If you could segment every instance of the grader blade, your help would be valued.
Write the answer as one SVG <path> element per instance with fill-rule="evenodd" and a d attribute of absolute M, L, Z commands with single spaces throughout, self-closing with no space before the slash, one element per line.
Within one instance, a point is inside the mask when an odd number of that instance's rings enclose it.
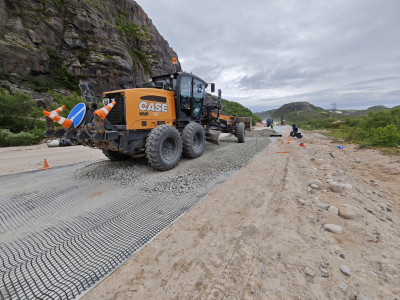
<path fill-rule="evenodd" d="M 206 140 L 209 142 L 219 145 L 219 136 L 221 132 L 220 131 L 212 130 L 207 130 L 206 133 Z"/>

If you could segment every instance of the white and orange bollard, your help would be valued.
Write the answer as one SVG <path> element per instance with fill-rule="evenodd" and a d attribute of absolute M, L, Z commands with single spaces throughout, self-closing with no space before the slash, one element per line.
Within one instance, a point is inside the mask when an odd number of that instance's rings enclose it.
<path fill-rule="evenodd" d="M 61 117 L 55 112 L 53 112 L 43 111 L 44 114 L 51 119 L 57 122 L 61 125 L 66 129 L 67 129 L 73 124 L 72 120 L 62 117 Z"/>
<path fill-rule="evenodd" d="M 64 105 L 50 112 L 53 113 L 54 113 L 58 115 L 65 109 L 65 105 Z"/>
<path fill-rule="evenodd" d="M 103 121 L 114 106 L 116 103 L 116 101 L 113 101 L 113 102 L 93 112 L 95 114 Z"/>

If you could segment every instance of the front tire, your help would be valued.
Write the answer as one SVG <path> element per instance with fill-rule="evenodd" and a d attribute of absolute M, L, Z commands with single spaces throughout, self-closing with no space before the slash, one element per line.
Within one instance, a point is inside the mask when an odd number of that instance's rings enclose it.
<path fill-rule="evenodd" d="M 238 143 L 244 143 L 245 141 L 245 124 L 242 122 L 238 124 L 237 127 L 236 134 L 237 132 Z"/>
<path fill-rule="evenodd" d="M 182 134 L 183 146 L 183 152 L 184 156 L 192 159 L 200 157 L 203 154 L 205 145 L 205 133 L 203 128 L 200 124 L 192 122 L 192 123 L 187 124 L 183 130 Z"/>
<path fill-rule="evenodd" d="M 130 158 L 131 158 L 131 156 L 123 154 L 117 151 L 108 150 L 104 149 L 102 149 L 103 154 L 112 161 L 119 161 L 126 160 Z"/>
<path fill-rule="evenodd" d="M 152 130 L 147 138 L 146 143 L 146 156 L 149 163 L 153 168 L 157 170 L 164 171 L 169 170 L 175 167 L 178 163 L 182 154 L 182 141 L 181 137 L 179 133 L 174 127 L 167 125 L 160 125 Z"/>

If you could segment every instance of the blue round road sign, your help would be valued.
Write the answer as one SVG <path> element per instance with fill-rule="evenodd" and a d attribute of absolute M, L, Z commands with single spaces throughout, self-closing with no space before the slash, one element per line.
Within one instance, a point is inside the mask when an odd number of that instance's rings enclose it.
<path fill-rule="evenodd" d="M 73 123 L 74 126 L 77 127 L 80 125 L 84 118 L 86 113 L 86 105 L 83 103 L 78 103 L 71 111 L 68 116 L 68 120 L 69 118 Z"/>

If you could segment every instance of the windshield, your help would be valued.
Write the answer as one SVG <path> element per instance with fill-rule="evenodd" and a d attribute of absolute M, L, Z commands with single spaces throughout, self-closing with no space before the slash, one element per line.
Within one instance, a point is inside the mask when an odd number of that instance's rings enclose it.
<path fill-rule="evenodd" d="M 152 81 L 153 87 L 170 91 L 173 91 L 174 89 L 174 84 L 173 79 L 169 76 L 164 76 L 166 77 L 161 77 L 153 78 Z"/>

